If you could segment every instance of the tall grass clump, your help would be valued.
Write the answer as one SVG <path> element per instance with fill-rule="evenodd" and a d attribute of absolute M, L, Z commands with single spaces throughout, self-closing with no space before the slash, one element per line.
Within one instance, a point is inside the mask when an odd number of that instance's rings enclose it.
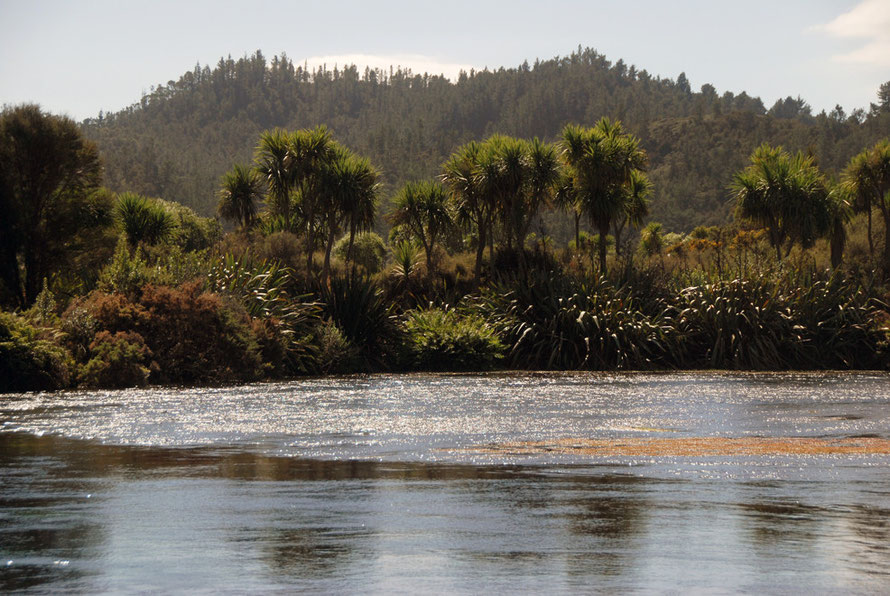
<path fill-rule="evenodd" d="M 559 369 L 614 369 L 649 368 L 671 364 L 673 334 L 670 324 L 659 315 L 650 317 L 640 312 L 633 299 L 602 279 L 581 279 L 560 275 L 537 273 L 524 282 L 516 281 L 496 284 L 483 294 L 478 304 L 495 324 L 501 337 L 509 348 L 509 363 L 520 368 Z"/>
<path fill-rule="evenodd" d="M 392 368 L 394 361 L 398 359 L 398 349 L 401 342 L 401 334 L 394 311 L 393 304 L 386 300 L 382 290 L 376 282 L 369 278 L 356 275 L 331 278 L 328 285 L 319 287 L 317 291 L 321 302 L 322 316 L 325 320 L 333 323 L 343 336 L 356 351 L 356 365 L 361 370 L 376 370 Z"/>
<path fill-rule="evenodd" d="M 308 295 L 295 295 L 290 291 L 292 277 L 290 269 L 273 261 L 263 261 L 256 263 L 227 254 L 212 267 L 208 279 L 208 285 L 212 291 L 236 299 L 255 322 L 260 337 L 264 358 L 275 368 L 284 368 L 283 372 L 299 373 L 313 370 L 316 355 L 312 340 L 313 331 L 319 320 L 320 309 L 316 303 L 308 301 Z"/>
<path fill-rule="evenodd" d="M 409 356 L 409 365 L 412 369 L 434 371 L 468 371 L 489 370 L 495 367 L 501 362 L 505 349 L 492 326 L 481 316 L 472 314 L 460 314 L 453 309 L 445 307 L 408 311 L 405 315 L 405 325 Z"/>
<path fill-rule="evenodd" d="M 682 346 L 684 367 L 766 370 L 790 369 L 881 368 L 885 351 L 886 331 L 879 323 L 884 306 L 859 284 L 836 275 L 824 280 L 815 279 L 804 282 L 789 275 L 778 279 L 742 280 L 723 281 L 686 288 L 680 292 L 672 316 Z"/>
<path fill-rule="evenodd" d="M 872 295 L 871 290 L 854 280 L 835 275 L 826 280 L 817 280 L 807 284 L 792 284 L 783 292 L 791 308 L 796 328 L 803 330 L 802 339 L 796 352 L 798 366 L 808 368 L 831 369 L 846 369 L 850 368 L 871 369 L 884 368 L 887 354 L 887 305 Z"/>
<path fill-rule="evenodd" d="M 682 361 L 685 366 L 695 368 L 767 369 L 784 368 L 792 355 L 794 326 L 791 314 L 777 287 L 767 281 L 733 280 L 685 288 L 680 292 L 674 307 L 676 311 L 673 321 L 682 346 Z"/>

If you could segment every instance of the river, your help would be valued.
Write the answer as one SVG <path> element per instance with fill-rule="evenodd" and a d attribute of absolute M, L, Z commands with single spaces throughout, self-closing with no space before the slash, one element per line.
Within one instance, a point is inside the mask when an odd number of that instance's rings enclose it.
<path fill-rule="evenodd" d="M 321 593 L 666 592 L 875 593 L 890 587 L 890 375 L 857 373 L 484 374 L 480 375 L 378 375 L 327 378 L 220 388 L 0 395 L 0 591 L 59 592 Z"/>

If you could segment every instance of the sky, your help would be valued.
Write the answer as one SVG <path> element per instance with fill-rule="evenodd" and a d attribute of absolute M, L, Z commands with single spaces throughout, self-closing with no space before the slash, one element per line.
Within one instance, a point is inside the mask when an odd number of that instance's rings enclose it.
<path fill-rule="evenodd" d="M 341 2 L 190 0 L 0 0 L 0 104 L 39 103 L 44 109 L 80 120 L 134 104 L 155 85 L 177 79 L 197 64 L 214 66 L 222 56 L 237 58 L 261 50 L 267 58 L 283 52 L 297 63 L 410 67 L 414 72 L 443 73 L 453 78 L 462 69 L 512 67 L 571 53 L 577 46 L 594 48 L 612 61 L 621 59 L 655 75 L 674 79 L 684 71 L 694 90 L 708 82 L 719 90 L 759 96 L 767 107 L 784 96 L 803 97 L 817 112 L 841 105 L 847 112 L 875 101 L 879 84 L 890 80 L 890 0 L 680 0 L 568 1 L 482 0 Z"/>

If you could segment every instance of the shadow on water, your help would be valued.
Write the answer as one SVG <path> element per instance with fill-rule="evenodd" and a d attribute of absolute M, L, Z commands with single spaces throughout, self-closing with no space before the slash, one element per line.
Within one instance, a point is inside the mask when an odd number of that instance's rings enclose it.
<path fill-rule="evenodd" d="M 649 506 L 647 502 L 631 493 L 617 496 L 593 495 L 589 497 L 581 497 L 573 501 L 577 511 L 569 516 L 571 531 L 590 540 L 586 541 L 590 548 L 585 552 L 573 553 L 570 559 L 570 572 L 576 575 L 589 575 L 591 568 L 604 575 L 621 575 L 634 567 L 634 559 L 638 556 L 635 539 L 645 533 L 646 512 Z"/>
<path fill-rule="evenodd" d="M 844 553 L 845 558 L 850 566 L 858 570 L 871 574 L 882 576 L 890 583 L 890 570 L 886 564 L 890 559 L 890 508 L 877 506 L 856 505 L 851 507 L 845 518 L 846 525 L 855 537 L 855 547 Z M 890 503 L 890 494 L 886 494 L 884 503 Z"/>

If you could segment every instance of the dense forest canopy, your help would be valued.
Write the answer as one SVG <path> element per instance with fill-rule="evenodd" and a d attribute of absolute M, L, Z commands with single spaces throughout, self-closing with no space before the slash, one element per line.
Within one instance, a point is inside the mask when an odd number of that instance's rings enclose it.
<path fill-rule="evenodd" d="M 752 151 L 763 142 L 813 154 L 823 169 L 837 173 L 857 151 L 890 133 L 890 100 L 882 94 L 869 112 L 857 110 L 847 115 L 841 107 L 815 116 L 802 98 L 784 98 L 768 109 L 759 99 L 746 94 L 720 93 L 708 83 L 694 92 L 683 72 L 675 80 L 657 77 L 620 60 L 613 63 L 592 49 L 580 49 L 572 54 L 513 68 L 462 73 L 457 82 L 408 70 L 359 70 L 354 66 L 310 69 L 296 65 L 284 55 L 267 60 L 261 52 L 237 60 L 222 58 L 214 68 L 199 65 L 176 80 L 156 87 L 139 102 L 115 114 L 102 114 L 81 124 L 86 135 L 97 143 L 105 159 L 107 186 L 116 191 L 131 190 L 180 202 L 207 216 L 214 213 L 220 176 L 235 164 L 249 162 L 261 131 L 278 127 L 293 130 L 326 124 L 341 142 L 370 157 L 380 169 L 390 195 L 406 181 L 438 175 L 441 165 L 458 145 L 496 133 L 554 141 L 568 122 L 590 126 L 603 116 L 621 121 L 628 132 L 637 136 L 650 157 L 650 175 L 654 189 L 651 216 L 671 230 L 686 231 L 695 226 L 726 222 L 730 214 L 727 186 L 733 172 L 743 167 Z"/>

